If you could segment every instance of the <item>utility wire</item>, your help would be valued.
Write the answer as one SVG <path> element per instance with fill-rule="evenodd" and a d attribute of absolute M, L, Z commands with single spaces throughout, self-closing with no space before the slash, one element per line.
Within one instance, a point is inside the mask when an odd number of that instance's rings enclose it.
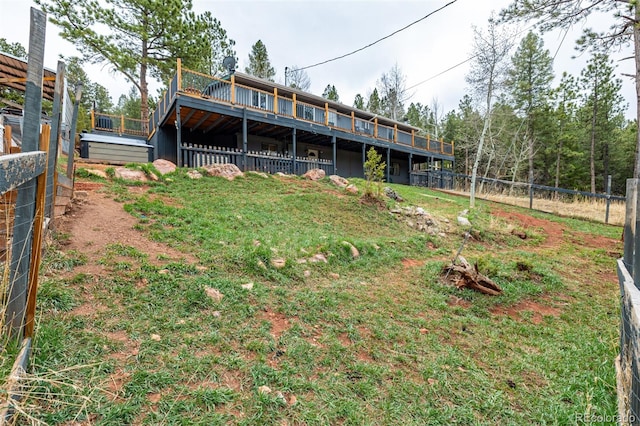
<path fill-rule="evenodd" d="M 298 70 L 303 70 L 315 67 L 347 57 L 364 50 L 399 33 L 420 22 L 426 19 L 456 2 L 458 0 L 453 0 L 448 3 L 437 9 L 429 13 L 423 17 L 395 31 L 390 34 L 379 39 L 367 45 L 355 50 L 337 57 L 296 69 Z"/>

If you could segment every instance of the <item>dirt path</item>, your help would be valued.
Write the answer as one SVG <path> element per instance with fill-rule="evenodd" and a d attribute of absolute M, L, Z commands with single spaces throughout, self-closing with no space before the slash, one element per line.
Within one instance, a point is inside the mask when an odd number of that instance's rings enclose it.
<path fill-rule="evenodd" d="M 107 246 L 117 243 L 133 247 L 139 251 L 148 254 L 148 261 L 155 265 L 166 263 L 168 258 L 172 261 L 178 261 L 182 259 L 190 263 L 198 263 L 197 259 L 188 253 L 181 252 L 166 245 L 152 241 L 145 237 L 143 233 L 134 229 L 137 221 L 134 217 L 125 211 L 122 204 L 115 201 L 98 187 L 85 186 L 86 197 L 75 200 L 71 209 L 62 219 L 58 225 L 59 230 L 70 235 L 65 244 L 64 250 L 75 250 L 87 256 L 87 263 L 75 269 L 75 273 L 79 272 L 100 275 L 104 272 L 104 268 L 99 262 L 103 255 Z M 159 255 L 165 258 L 161 261 L 157 260 Z"/>

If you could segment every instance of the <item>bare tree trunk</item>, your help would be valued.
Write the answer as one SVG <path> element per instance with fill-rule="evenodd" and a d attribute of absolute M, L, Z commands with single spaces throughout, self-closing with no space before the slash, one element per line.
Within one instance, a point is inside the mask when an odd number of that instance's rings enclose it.
<path fill-rule="evenodd" d="M 637 179 L 640 175 L 640 27 L 636 24 L 634 27 L 634 44 L 635 58 L 636 72 L 635 76 L 636 90 L 637 114 L 637 123 L 639 124 L 637 127 L 635 158 L 635 164 L 633 177 Z M 637 3 L 634 3 L 635 15 L 635 22 L 640 22 L 640 8 Z"/>
<path fill-rule="evenodd" d="M 493 75 L 489 81 L 486 100 L 487 109 L 482 132 L 480 138 L 477 152 L 472 171 L 470 197 L 470 208 L 475 208 L 475 199 L 476 185 L 477 173 L 484 143 L 485 137 L 490 126 L 491 120 L 491 102 L 493 87 Z"/>
<path fill-rule="evenodd" d="M 592 114 L 591 133 L 590 160 L 590 168 L 591 188 L 591 192 L 595 194 L 595 153 L 596 131 L 597 112 L 598 92 L 598 77 L 596 76 L 594 91 L 594 102 Z"/>
<path fill-rule="evenodd" d="M 148 128 L 149 111 L 148 104 L 148 95 L 147 72 L 147 65 L 146 60 L 148 53 L 148 48 L 147 41 L 143 39 L 142 46 L 142 60 L 140 66 L 140 78 L 141 110 L 141 114 L 142 126 L 143 132 L 148 133 L 149 129 Z"/>

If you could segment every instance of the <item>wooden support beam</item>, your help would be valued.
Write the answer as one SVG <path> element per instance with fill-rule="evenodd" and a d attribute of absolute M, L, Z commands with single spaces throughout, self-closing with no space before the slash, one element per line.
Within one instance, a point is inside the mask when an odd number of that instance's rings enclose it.
<path fill-rule="evenodd" d="M 46 153 L 39 151 L 33 151 L 24 153 L 0 156 L 0 194 L 13 190 L 42 173 L 45 169 L 47 160 Z"/>
<path fill-rule="evenodd" d="M 193 131 L 200 127 L 210 116 L 211 118 L 212 113 L 206 113 L 196 124 L 191 130 Z"/>
<path fill-rule="evenodd" d="M 185 125 L 192 117 L 198 110 L 194 108 L 185 116 L 185 117 L 181 122 L 182 125 Z"/>
<path fill-rule="evenodd" d="M 176 72 L 177 76 L 177 90 L 179 93 L 182 89 L 182 65 L 181 58 L 177 58 L 177 68 Z"/>
<path fill-rule="evenodd" d="M 227 118 L 226 116 L 221 116 L 216 120 L 209 126 L 203 131 L 203 133 L 207 133 L 213 129 Z"/>
<path fill-rule="evenodd" d="M 230 79 L 231 81 L 231 103 L 234 104 L 235 104 L 236 100 L 236 91 L 235 76 L 236 75 L 232 74 Z"/>
<path fill-rule="evenodd" d="M 27 81 L 27 77 L 3 77 L 5 78 L 0 78 L 0 84 L 15 83 L 23 83 Z M 42 82 L 48 81 L 55 81 L 57 77 L 50 76 L 52 77 L 43 77 Z"/>

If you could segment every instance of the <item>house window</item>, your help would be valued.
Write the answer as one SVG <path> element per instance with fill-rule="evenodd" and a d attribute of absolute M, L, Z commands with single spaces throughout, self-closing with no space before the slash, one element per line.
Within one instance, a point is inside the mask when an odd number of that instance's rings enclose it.
<path fill-rule="evenodd" d="M 332 111 L 329 111 L 328 118 L 328 124 L 331 126 L 336 126 L 337 120 L 337 113 Z"/>
<path fill-rule="evenodd" d="M 255 108 L 256 107 L 263 109 L 266 109 L 267 101 L 267 97 L 266 93 L 255 91 L 253 91 L 253 95 L 252 104 Z"/>

